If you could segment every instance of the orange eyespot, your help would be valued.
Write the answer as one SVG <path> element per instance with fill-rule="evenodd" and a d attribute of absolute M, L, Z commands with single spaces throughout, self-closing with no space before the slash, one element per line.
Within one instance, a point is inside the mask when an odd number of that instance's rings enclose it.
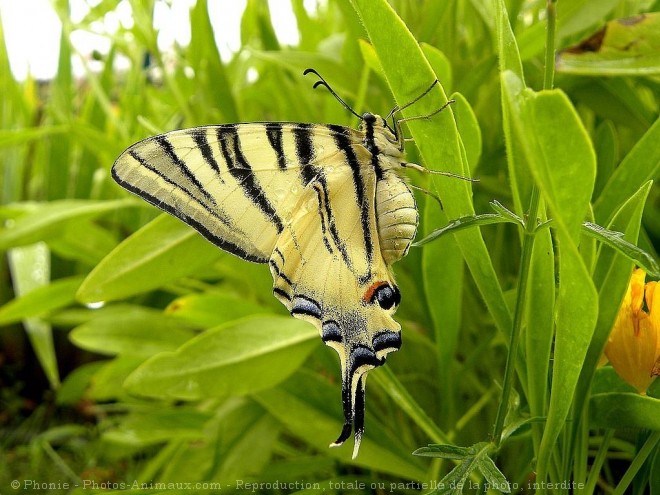
<path fill-rule="evenodd" d="M 400 293 L 397 287 L 386 282 L 376 282 L 368 288 L 363 297 L 363 302 L 372 304 L 376 301 L 380 307 L 384 309 L 390 309 L 400 303 L 401 298 Z"/>

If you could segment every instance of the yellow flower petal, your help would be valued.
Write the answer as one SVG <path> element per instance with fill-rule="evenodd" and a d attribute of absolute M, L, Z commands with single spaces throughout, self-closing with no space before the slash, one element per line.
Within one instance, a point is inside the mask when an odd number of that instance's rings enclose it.
<path fill-rule="evenodd" d="M 653 282 L 644 285 L 645 274 L 643 270 L 638 269 L 633 272 L 630 283 L 605 348 L 605 354 L 618 375 L 643 394 L 652 382 L 660 367 L 660 291 L 655 291 L 657 283 Z M 643 305 L 645 298 L 649 313 L 645 313 Z"/>

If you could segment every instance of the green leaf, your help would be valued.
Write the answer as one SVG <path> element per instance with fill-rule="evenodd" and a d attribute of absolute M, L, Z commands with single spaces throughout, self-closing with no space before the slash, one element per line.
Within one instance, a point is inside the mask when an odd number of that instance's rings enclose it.
<path fill-rule="evenodd" d="M 469 103 L 463 95 L 459 93 L 454 93 L 449 97 L 456 102 L 453 107 L 456 123 L 465 152 L 469 168 L 472 173 L 475 170 L 479 162 L 482 150 L 482 141 L 481 130 L 475 114 Z"/>
<path fill-rule="evenodd" d="M 167 214 L 162 214 L 120 244 L 93 270 L 82 284 L 76 297 L 81 301 L 88 303 L 115 300 L 154 289 L 209 265 L 221 255 L 221 251 L 203 238 L 191 228 Z"/>
<path fill-rule="evenodd" d="M 476 454 L 476 450 L 475 446 L 467 447 L 463 447 L 447 444 L 431 444 L 426 447 L 422 447 L 414 451 L 412 455 L 449 459 L 459 460 L 474 456 Z"/>
<path fill-rule="evenodd" d="M 635 76 L 660 74 L 660 13 L 653 12 L 632 17 L 610 21 L 604 27 L 582 42 L 559 52 L 556 59 L 556 69 L 560 72 L 583 75 L 618 76 L 626 75 Z"/>
<path fill-rule="evenodd" d="M 589 415 L 590 424 L 595 427 L 621 429 L 634 428 L 641 429 L 660 430 L 660 399 L 640 395 L 636 393 L 626 393 L 614 392 L 595 394 L 590 398 Z"/>
<path fill-rule="evenodd" d="M 42 243 L 37 243 L 33 245 L 11 249 L 7 254 L 14 292 L 19 297 L 29 297 L 32 292 L 37 292 L 37 296 L 29 299 L 25 302 L 18 302 L 12 301 L 5 306 L 6 310 L 5 319 L 9 321 L 20 314 L 39 314 L 32 311 L 49 310 L 50 301 L 40 296 L 47 290 L 51 269 L 50 252 L 46 244 Z M 23 320 L 23 325 L 33 348 L 52 388 L 59 388 L 60 382 L 56 353 L 53 340 L 52 329 L 49 323 L 37 317 L 28 317 Z M 61 303 L 67 296 L 63 295 L 57 303 Z"/>
<path fill-rule="evenodd" d="M 104 432 L 103 439 L 107 441 L 127 446 L 144 446 L 171 441 L 177 439 L 195 440 L 205 438 L 204 426 L 211 416 L 207 413 L 188 408 L 178 407 L 170 409 L 162 409 L 131 415 L 123 419 L 117 427 Z"/>
<path fill-rule="evenodd" d="M 117 238 L 107 230 L 92 221 L 83 221 L 81 222 L 69 223 L 60 236 L 49 240 L 49 246 L 53 252 L 65 259 L 72 260 L 77 260 L 93 267 L 102 260 L 117 244 Z"/>
<path fill-rule="evenodd" d="M 100 316 L 88 322 L 73 329 L 69 335 L 70 340 L 79 347 L 99 354 L 110 355 L 120 354 L 147 357 L 162 351 L 172 351 L 194 336 L 193 332 L 185 329 L 182 324 L 158 311 L 140 307 L 129 307 L 123 306 L 114 310 L 110 307 Z"/>
<path fill-rule="evenodd" d="M 517 92 L 521 82 L 511 72 L 503 75 L 518 136 L 522 143 L 532 176 L 551 209 L 553 222 L 558 223 L 576 241 L 578 237 L 581 225 L 587 213 L 595 179 L 596 164 L 594 151 L 587 134 L 575 110 L 564 93 L 558 90 L 544 91 L 537 93 L 528 90 Z"/>
<path fill-rule="evenodd" d="M 645 183 L 658 177 L 660 173 L 660 148 L 657 144 L 660 140 L 660 118 L 658 118 L 614 171 L 594 205 L 595 222 L 601 225 L 607 225 L 614 212 Z"/>
<path fill-rule="evenodd" d="M 509 222 L 510 223 L 514 223 L 510 219 L 499 214 L 480 214 L 476 215 L 459 218 L 450 222 L 444 227 L 433 231 L 432 233 L 418 241 L 414 242 L 412 246 L 419 247 L 432 241 L 443 235 L 472 227 L 476 227 L 482 225 L 486 225 Z"/>
<path fill-rule="evenodd" d="M 623 233 L 609 230 L 598 225 L 586 221 L 583 225 L 583 231 L 588 235 L 593 237 L 614 249 L 632 261 L 651 275 L 655 277 L 660 277 L 660 268 L 654 258 L 649 254 L 633 244 L 624 239 Z"/>
<path fill-rule="evenodd" d="M 480 460 L 478 468 L 479 472 L 483 475 L 490 489 L 494 489 L 504 493 L 511 493 L 511 486 L 510 484 L 504 475 L 497 467 L 491 458 L 487 456 L 483 456 Z"/>
<path fill-rule="evenodd" d="M 53 201 L 37 205 L 31 204 L 26 206 L 26 213 L 10 223 L 9 227 L 0 230 L 0 250 L 33 243 L 58 237 L 70 223 L 82 222 L 119 209 L 135 205 L 135 201 L 126 199 L 111 201 L 69 200 Z M 12 204 L 1 209 L 12 208 Z M 5 215 L 0 210 L 0 216 Z"/>
<path fill-rule="evenodd" d="M 165 313 L 198 328 L 209 328 L 244 317 L 259 314 L 272 313 L 272 309 L 258 304 L 247 299 L 232 295 L 213 292 L 209 293 L 188 295 L 176 299 L 165 308 Z"/>
<path fill-rule="evenodd" d="M 104 362 L 95 362 L 79 365 L 76 369 L 69 373 L 63 381 L 61 387 L 57 390 L 56 399 L 56 404 L 60 406 L 68 406 L 73 407 L 84 399 L 85 394 L 90 384 L 92 377 L 104 366 Z"/>
<path fill-rule="evenodd" d="M 616 164 L 619 162 L 619 140 L 616 129 L 613 123 L 608 120 L 599 125 L 594 136 L 594 145 L 597 156 L 598 172 L 597 170 L 596 181 L 592 201 L 599 197 L 602 191 L 615 169 Z"/>
<path fill-rule="evenodd" d="M 255 317 L 224 325 L 210 330 L 190 340 L 175 352 L 165 352 L 150 358 L 129 377 L 125 384 L 132 393 L 152 397 L 185 399 L 190 400 L 230 395 L 243 395 L 272 387 L 286 378 L 300 366 L 318 342 L 316 329 L 308 323 L 288 317 Z"/>
<path fill-rule="evenodd" d="M 556 270 L 556 261 L 553 251 L 553 243 L 550 229 L 536 230 L 529 275 L 526 313 L 524 318 L 526 323 L 525 334 L 525 357 L 527 376 L 527 383 L 526 394 L 531 416 L 536 417 L 544 416 L 547 412 L 549 382 L 548 377 L 552 360 L 551 355 L 554 336 L 554 325 L 556 290 L 555 280 Z M 532 424 L 532 434 L 537 450 L 540 443 L 544 424 Z M 503 436 L 508 433 L 505 429 Z"/>
<path fill-rule="evenodd" d="M 488 453 L 492 449 L 492 444 L 481 442 L 470 447 L 471 455 L 465 458 L 438 483 L 438 488 L 432 493 L 437 494 L 461 494 L 466 486 L 467 480 L 475 470 L 482 474 L 491 488 L 504 493 L 510 493 L 511 489 L 510 485 L 504 476 L 495 465 L 493 461 L 489 458 Z"/>
<path fill-rule="evenodd" d="M 114 400 L 132 400 L 123 385 L 126 379 L 138 366 L 144 362 L 144 358 L 140 356 L 120 355 L 110 360 L 103 361 L 103 366 L 98 369 L 92 377 L 88 394 L 90 400 L 102 402 Z"/>
<path fill-rule="evenodd" d="M 450 91 L 453 86 L 453 73 L 451 63 L 444 53 L 434 46 L 426 43 L 420 43 L 420 46 L 425 56 L 432 68 L 437 78 L 441 83 L 443 87 L 446 91 Z M 461 96 L 463 100 L 465 99 Z"/>
<path fill-rule="evenodd" d="M 34 317 L 46 315 L 52 311 L 69 305 L 75 302 L 75 294 L 84 277 L 77 276 L 57 280 L 28 292 L 24 295 L 10 301 L 0 308 L 0 325 L 6 325 L 12 323 L 18 322 L 24 319 Z"/>

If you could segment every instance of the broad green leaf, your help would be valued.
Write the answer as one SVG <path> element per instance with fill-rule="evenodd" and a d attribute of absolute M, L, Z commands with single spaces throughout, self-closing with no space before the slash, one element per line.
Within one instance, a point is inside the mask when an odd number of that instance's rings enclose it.
<path fill-rule="evenodd" d="M 82 401 L 94 375 L 104 366 L 103 362 L 97 361 L 95 362 L 79 365 L 76 369 L 69 373 L 63 381 L 61 386 L 56 393 L 56 404 L 62 406 L 68 406 L 73 407 Z"/>
<path fill-rule="evenodd" d="M 397 101 L 401 104 L 410 101 L 428 86 L 435 77 L 416 40 L 388 3 L 384 0 L 353 0 L 352 3 L 363 23 L 382 66 L 388 83 Z M 408 121 L 408 126 L 426 164 L 431 167 L 442 166 L 443 170 L 462 175 L 468 174 L 468 165 L 463 155 L 456 123 L 451 112 L 444 111 L 428 120 Z M 505 334 L 510 330 L 511 319 L 487 249 L 479 231 L 472 229 L 457 235 L 456 239 L 472 275 L 499 329 Z M 450 219 L 474 214 L 470 184 L 456 179 L 442 177 L 433 179 L 434 185 L 445 202 L 446 213 Z M 448 100 L 441 87 L 437 86 L 432 92 L 404 111 L 404 115 L 409 116 L 428 114 Z"/>
<path fill-rule="evenodd" d="M 281 428 L 277 420 L 254 401 L 240 402 L 241 407 L 236 408 L 218 418 L 218 435 L 221 442 L 221 451 L 216 453 L 216 461 L 221 463 L 217 470 L 217 477 L 223 479 L 234 482 L 247 474 L 263 469 L 273 461 L 273 451 L 279 443 Z M 173 477 L 180 476 L 180 472 L 172 471 Z"/>
<path fill-rule="evenodd" d="M 138 366 L 144 362 L 144 358 L 140 356 L 120 355 L 110 360 L 103 361 L 104 365 L 95 372 L 91 379 L 91 384 L 87 395 L 91 400 L 101 402 L 116 400 L 129 400 L 129 394 L 124 387 L 124 383 L 126 379 Z"/>
<path fill-rule="evenodd" d="M 656 430 L 660 430 L 660 399 L 642 396 L 636 393 L 603 393 L 594 395 L 590 398 L 589 417 L 590 424 L 596 427 L 605 428 L 626 429 L 630 428 Z"/>
<path fill-rule="evenodd" d="M 165 442 L 175 439 L 200 439 L 205 437 L 204 426 L 210 418 L 209 414 L 188 408 L 179 407 L 175 408 L 169 408 L 134 414 L 122 419 L 118 426 L 103 433 L 103 440 L 128 446 L 143 446 Z"/>
<path fill-rule="evenodd" d="M 360 39 L 359 44 L 363 60 L 371 70 L 382 77 L 384 77 L 382 65 L 381 65 L 379 60 L 373 47 L 368 41 Z"/>
<path fill-rule="evenodd" d="M 444 89 L 448 92 L 452 90 L 453 84 L 453 73 L 450 61 L 449 60 L 444 53 L 434 46 L 426 43 L 421 43 L 420 45 L 425 56 L 432 68 L 437 78 L 441 83 Z"/>
<path fill-rule="evenodd" d="M 308 323 L 288 317 L 256 317 L 241 320 L 212 329 L 190 340 L 176 351 L 162 353 L 152 357 L 133 373 L 126 382 L 126 387 L 133 393 L 153 397 L 191 400 L 228 395 L 243 395 L 272 387 L 287 377 L 300 366 L 318 342 L 316 329 Z"/>
<path fill-rule="evenodd" d="M 149 291 L 182 277 L 210 264 L 220 256 L 221 250 L 205 240 L 191 228 L 167 214 L 162 214 L 116 247 L 89 275 L 78 290 L 77 299 L 87 303 L 114 300 Z"/>
<path fill-rule="evenodd" d="M 635 76 L 660 74 L 660 13 L 654 12 L 627 18 L 610 21 L 604 27 L 582 42 L 559 52 L 556 59 L 556 70 L 561 72 L 584 75 L 616 76 L 628 75 Z"/>
<path fill-rule="evenodd" d="M 84 221 L 80 222 L 70 222 L 59 236 L 49 240 L 49 245 L 52 251 L 65 259 L 80 261 L 90 266 L 94 266 L 102 260 L 117 244 L 117 238 L 107 230 L 92 221 Z"/>
<path fill-rule="evenodd" d="M 335 440 L 342 427 L 343 419 L 340 396 L 341 392 L 339 386 L 331 386 L 327 381 L 309 372 L 299 372 L 278 387 L 255 394 L 254 398 L 291 432 L 316 449 L 344 462 L 409 479 L 418 480 L 425 479 L 425 473 L 421 466 L 402 445 L 391 425 L 385 425 L 379 422 L 377 410 L 372 410 L 367 399 L 365 435 L 362 440 L 359 454 L 356 459 L 351 459 L 352 447 L 346 445 L 328 450 L 328 445 Z"/>
<path fill-rule="evenodd" d="M 558 241 L 561 251 L 561 257 L 559 261 L 559 287 L 557 299 L 556 330 L 551 392 L 546 424 L 538 458 L 539 471 L 543 473 L 549 465 L 551 454 L 555 448 L 557 439 L 569 413 L 579 378 L 595 327 L 598 314 L 598 296 L 578 250 L 566 232 L 561 232 Z M 579 405 L 587 398 L 576 396 Z M 542 480 L 546 475 L 540 475 Z"/>
<path fill-rule="evenodd" d="M 595 155 L 587 134 L 568 98 L 559 90 L 543 91 L 536 94 L 530 90 L 519 91 L 520 81 L 513 73 L 505 72 L 503 76 L 508 99 L 508 104 L 513 113 L 512 117 L 518 138 L 522 143 L 530 171 L 537 185 L 551 209 L 552 220 L 576 242 L 583 221 L 587 213 L 595 179 Z"/>
<path fill-rule="evenodd" d="M 272 313 L 272 309 L 249 300 L 232 295 L 212 292 L 201 294 L 193 294 L 177 298 L 165 308 L 165 313 L 198 328 L 210 328 L 226 322 L 248 316 L 259 314 Z"/>
<path fill-rule="evenodd" d="M 110 308 L 100 316 L 88 322 L 73 329 L 69 336 L 70 340 L 79 347 L 99 354 L 110 355 L 120 354 L 147 357 L 163 351 L 173 351 L 195 335 L 192 331 L 186 330 L 184 326 L 176 320 L 157 311 L 139 307 L 121 307 L 114 311 Z"/>
<path fill-rule="evenodd" d="M 660 148 L 657 144 L 660 140 L 660 118 L 658 118 L 614 171 L 594 205 L 595 222 L 601 225 L 606 225 L 614 212 L 646 182 L 657 178 L 660 173 Z"/>
<path fill-rule="evenodd" d="M 191 25 L 195 27 L 191 32 L 191 39 L 187 50 L 188 54 L 186 59 L 195 71 L 197 85 L 203 93 L 203 98 L 200 99 L 204 104 L 214 106 L 220 111 L 227 122 L 235 122 L 239 120 L 236 104 L 225 66 L 221 61 L 214 35 L 214 31 L 209 18 L 209 11 L 208 0 L 199 0 L 191 10 Z"/>
<path fill-rule="evenodd" d="M 52 311 L 69 305 L 75 302 L 75 294 L 83 279 L 80 275 L 57 280 L 32 290 L 0 307 L 0 325 L 5 325 L 17 322 L 27 318 L 41 316 L 45 316 Z"/>
<path fill-rule="evenodd" d="M 69 223 L 81 222 L 123 208 L 136 205 L 134 201 L 126 199 L 111 201 L 71 200 L 52 201 L 35 207 L 31 204 L 27 213 L 14 220 L 9 227 L 0 229 L 0 249 L 4 249 L 29 244 L 59 236 Z"/>

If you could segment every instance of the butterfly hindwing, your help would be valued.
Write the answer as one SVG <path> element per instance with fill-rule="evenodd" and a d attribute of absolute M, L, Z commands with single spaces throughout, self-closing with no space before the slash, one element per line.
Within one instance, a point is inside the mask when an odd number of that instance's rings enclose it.
<path fill-rule="evenodd" d="M 354 427 L 356 438 L 354 453 L 357 454 L 363 429 L 364 405 L 364 388 L 367 371 L 384 363 L 386 354 L 400 347 L 400 326 L 392 317 L 398 303 L 398 293 L 391 273 L 380 252 L 375 209 L 376 177 L 367 166 L 359 166 L 355 176 L 343 169 L 324 170 L 307 186 L 292 217 L 279 238 L 270 261 L 274 282 L 274 292 L 294 316 L 310 321 L 317 327 L 324 342 L 339 353 L 342 372 L 342 397 L 344 406 L 345 426 L 334 446 L 344 442 Z M 356 149 L 359 164 L 366 158 Z M 383 303 L 383 295 L 391 298 Z"/>

